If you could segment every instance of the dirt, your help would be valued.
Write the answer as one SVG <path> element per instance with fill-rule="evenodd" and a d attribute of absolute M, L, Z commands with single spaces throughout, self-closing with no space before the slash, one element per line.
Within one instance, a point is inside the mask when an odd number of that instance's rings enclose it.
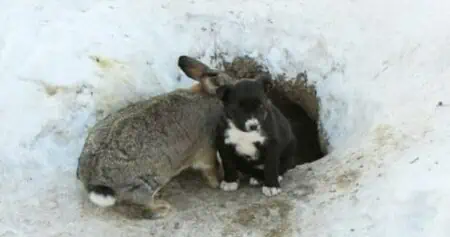
<path fill-rule="evenodd" d="M 122 63 L 116 60 L 110 59 L 104 57 L 93 55 L 89 57 L 89 58 L 95 62 L 99 68 L 106 69 L 114 67 L 116 64 L 120 64 Z"/>
<path fill-rule="evenodd" d="M 361 175 L 361 173 L 357 170 L 349 170 L 336 177 L 336 184 L 337 188 L 341 189 L 345 189 L 349 188 L 353 183 L 354 185 Z"/>
<path fill-rule="evenodd" d="M 176 208 L 176 212 L 173 217 L 177 219 L 188 219 L 195 218 L 195 222 L 199 223 L 200 219 L 205 219 L 205 222 L 214 220 L 224 226 L 220 231 L 220 236 L 227 237 L 238 237 L 248 234 L 266 237 L 279 237 L 292 236 L 295 229 L 295 218 L 296 202 L 301 200 L 306 201 L 310 195 L 314 194 L 314 190 L 309 186 L 308 181 L 304 176 L 305 174 L 301 168 L 296 169 L 288 173 L 282 183 L 283 192 L 279 195 L 275 197 L 266 197 L 261 191 L 261 187 L 253 187 L 248 184 L 248 179 L 241 180 L 240 186 L 238 190 L 233 192 L 226 192 L 219 189 L 210 189 L 197 171 L 188 170 L 184 172 L 165 187 L 161 192 L 161 197 L 168 201 Z M 180 224 L 174 225 L 173 228 L 180 228 Z M 296 193 L 303 193 L 303 195 L 293 195 Z"/>
<path fill-rule="evenodd" d="M 248 207 L 241 208 L 236 211 L 235 216 L 232 220 L 232 222 L 243 226 L 247 228 L 261 231 L 265 232 L 264 236 L 269 237 L 274 237 L 285 236 L 291 232 L 292 232 L 291 225 L 289 220 L 289 216 L 294 207 L 289 201 L 280 199 L 273 199 L 262 203 L 258 203 L 252 204 Z"/>

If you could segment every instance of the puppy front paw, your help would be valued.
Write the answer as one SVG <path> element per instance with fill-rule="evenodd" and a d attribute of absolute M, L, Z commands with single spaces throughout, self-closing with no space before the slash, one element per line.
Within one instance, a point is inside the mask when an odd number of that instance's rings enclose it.
<path fill-rule="evenodd" d="M 233 191 L 237 190 L 239 185 L 238 182 L 230 182 L 222 181 L 220 185 L 220 188 L 225 191 Z"/>
<path fill-rule="evenodd" d="M 260 184 L 259 180 L 258 180 L 255 178 L 251 177 L 249 180 L 249 184 L 252 186 L 256 186 Z"/>
<path fill-rule="evenodd" d="M 276 187 L 271 187 L 263 186 L 262 189 L 262 191 L 264 195 L 269 197 L 274 196 L 280 194 L 282 190 L 280 189 L 282 188 Z"/>
<path fill-rule="evenodd" d="M 283 178 L 280 174 L 280 176 L 278 176 L 278 180 L 280 183 L 283 179 Z"/>

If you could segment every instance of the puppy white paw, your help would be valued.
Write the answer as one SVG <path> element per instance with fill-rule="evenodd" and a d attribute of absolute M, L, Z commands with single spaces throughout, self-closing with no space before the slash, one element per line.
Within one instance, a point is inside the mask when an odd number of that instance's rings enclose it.
<path fill-rule="evenodd" d="M 269 197 L 272 196 L 273 196 L 277 195 L 281 193 L 281 188 L 273 187 L 271 187 L 263 186 L 262 189 L 263 194 Z"/>
<path fill-rule="evenodd" d="M 229 183 L 225 181 L 222 181 L 220 184 L 220 188 L 225 191 L 233 191 L 237 190 L 239 185 L 238 184 L 237 182 L 231 182 Z"/>
<path fill-rule="evenodd" d="M 278 180 L 280 183 L 283 179 L 283 177 L 282 176 L 278 176 Z"/>
<path fill-rule="evenodd" d="M 251 186 L 255 186 L 260 184 L 260 182 L 255 178 L 251 177 L 249 181 L 249 183 Z"/>

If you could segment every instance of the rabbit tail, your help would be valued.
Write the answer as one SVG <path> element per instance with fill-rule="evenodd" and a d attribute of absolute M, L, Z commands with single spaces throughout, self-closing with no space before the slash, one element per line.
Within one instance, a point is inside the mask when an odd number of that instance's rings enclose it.
<path fill-rule="evenodd" d="M 116 203 L 116 199 L 114 190 L 109 187 L 101 185 L 90 185 L 88 188 L 88 193 L 90 201 L 97 205 L 101 207 L 107 207 L 112 206 Z"/>

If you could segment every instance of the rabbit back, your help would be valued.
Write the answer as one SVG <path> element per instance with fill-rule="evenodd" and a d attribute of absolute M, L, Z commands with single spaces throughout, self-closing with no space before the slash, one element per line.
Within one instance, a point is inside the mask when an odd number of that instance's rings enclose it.
<path fill-rule="evenodd" d="M 215 130 L 215 126 L 221 113 L 221 104 L 216 98 L 198 93 L 193 93 L 188 90 L 180 89 L 170 93 L 154 97 L 148 100 L 137 102 L 122 109 L 100 121 L 91 129 L 79 159 L 79 166 L 77 172 L 81 181 L 86 185 L 105 185 L 117 191 L 125 189 L 137 179 L 143 179 L 156 188 L 166 183 L 181 170 L 190 164 L 189 158 L 195 155 L 199 149 L 206 145 L 213 146 L 212 142 Z"/>

